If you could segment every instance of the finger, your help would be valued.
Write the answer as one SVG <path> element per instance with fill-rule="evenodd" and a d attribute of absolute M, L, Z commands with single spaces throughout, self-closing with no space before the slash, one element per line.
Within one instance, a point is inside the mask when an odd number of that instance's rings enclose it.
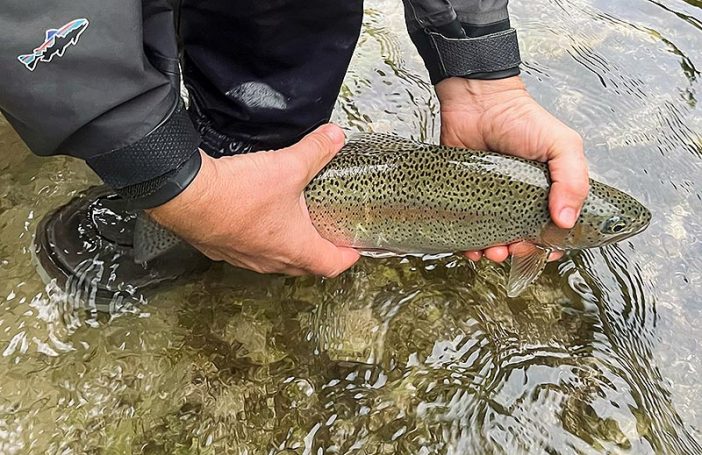
<path fill-rule="evenodd" d="M 339 127 L 330 123 L 321 126 L 301 139 L 299 142 L 288 148 L 281 150 L 284 153 L 290 152 L 294 154 L 295 161 L 302 163 L 305 169 L 305 185 L 317 175 L 321 170 L 336 154 L 344 144 L 345 138 L 343 130 Z"/>
<path fill-rule="evenodd" d="M 344 247 L 339 247 L 322 237 L 311 223 L 308 223 L 307 228 L 301 230 L 301 235 L 297 236 L 296 240 L 300 242 L 302 254 L 297 258 L 296 263 L 291 265 L 303 268 L 313 274 L 328 277 L 335 277 L 355 264 L 360 257 L 358 251 L 352 248 Z"/>
<path fill-rule="evenodd" d="M 481 258 L 482 256 L 482 252 L 480 251 L 467 251 L 469 252 L 464 252 L 464 256 L 468 258 L 470 260 L 474 262 L 478 262 Z"/>
<path fill-rule="evenodd" d="M 549 154 L 549 169 L 552 181 L 549 197 L 549 209 L 553 220 L 559 227 L 567 229 L 571 228 L 575 225 L 589 190 L 588 168 L 584 153 L 582 139 L 574 132 L 568 139 L 557 143 Z"/>
<path fill-rule="evenodd" d="M 499 263 L 505 261 L 509 255 L 509 251 L 507 246 L 497 246 L 493 247 L 487 248 L 484 252 L 485 257 L 490 260 Z"/>
<path fill-rule="evenodd" d="M 297 277 L 311 275 L 309 274 L 311 273 L 306 270 L 294 267 L 285 267 L 274 273 L 280 273 L 288 276 Z"/>
<path fill-rule="evenodd" d="M 565 252 L 562 251 L 555 250 L 551 251 L 547 259 L 548 262 L 556 261 L 562 258 Z M 519 247 L 515 245 L 532 247 L 526 242 L 520 242 L 513 244 L 508 247 L 509 253 L 514 255 L 515 249 Z"/>
<path fill-rule="evenodd" d="M 314 242 L 307 251 L 311 252 L 310 256 L 302 260 L 302 264 L 299 265 L 315 275 L 327 277 L 335 277 L 351 267 L 359 260 L 360 254 L 354 248 L 338 247 L 318 236 L 318 240 Z"/>
<path fill-rule="evenodd" d="M 227 256 L 224 258 L 226 262 L 235 267 L 252 271 L 263 274 L 278 273 L 293 276 L 302 276 L 311 274 L 307 270 L 275 260 L 264 260 L 257 256 L 241 255 L 239 256 Z"/>
<path fill-rule="evenodd" d="M 556 261 L 562 258 L 564 254 L 564 252 L 562 251 L 552 251 L 549 256 L 548 258 L 548 262 Z"/>

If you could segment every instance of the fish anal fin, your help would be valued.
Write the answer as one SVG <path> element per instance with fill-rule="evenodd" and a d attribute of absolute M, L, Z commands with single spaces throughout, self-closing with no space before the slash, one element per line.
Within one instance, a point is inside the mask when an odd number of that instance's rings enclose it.
<path fill-rule="evenodd" d="M 376 249 L 359 249 L 358 251 L 361 256 L 368 257 L 375 259 L 380 259 L 398 257 L 404 256 L 402 254 L 394 252 L 388 250 Z"/>
<path fill-rule="evenodd" d="M 511 258 L 511 267 L 507 287 L 507 295 L 510 297 L 516 297 L 522 292 L 535 280 L 540 276 L 547 262 L 551 250 L 525 242 L 520 242 L 510 246 Z"/>

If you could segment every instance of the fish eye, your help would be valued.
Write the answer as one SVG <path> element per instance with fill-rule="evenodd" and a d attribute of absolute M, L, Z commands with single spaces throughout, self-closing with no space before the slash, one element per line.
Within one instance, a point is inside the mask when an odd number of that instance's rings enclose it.
<path fill-rule="evenodd" d="M 626 222 L 621 217 L 617 216 L 612 216 L 603 222 L 602 227 L 602 232 L 609 234 L 616 234 L 622 232 L 626 227 Z"/>

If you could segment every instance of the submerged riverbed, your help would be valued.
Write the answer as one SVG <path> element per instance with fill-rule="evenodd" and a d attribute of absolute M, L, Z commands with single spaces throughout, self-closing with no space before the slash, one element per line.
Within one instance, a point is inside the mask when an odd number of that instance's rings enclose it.
<path fill-rule="evenodd" d="M 366 259 L 337 279 L 268 277 L 218 265 L 191 282 L 170 287 L 147 304 L 111 315 L 74 310 L 56 289 L 46 288 L 36 273 L 29 252 L 37 219 L 97 180 L 81 162 L 66 158 L 42 159 L 32 156 L 1 118 L 0 129 L 0 453 L 143 453 L 338 454 L 609 453 L 702 453 L 702 345 L 702 123 L 702 109 L 699 105 L 702 38 L 702 4 L 697 0 L 540 0 L 513 3 L 509 9 L 520 36 L 524 77 L 534 98 L 584 135 L 592 175 L 637 197 L 654 213 L 651 225 L 643 234 L 613 246 L 571 255 L 548 267 L 544 276 L 516 300 L 505 298 L 506 268 L 483 261 L 475 266 L 458 257 L 435 260 Z M 362 36 L 333 118 L 350 131 L 390 132 L 427 141 L 438 141 L 438 105 L 420 60 L 406 34 L 399 0 L 368 0 Z"/>

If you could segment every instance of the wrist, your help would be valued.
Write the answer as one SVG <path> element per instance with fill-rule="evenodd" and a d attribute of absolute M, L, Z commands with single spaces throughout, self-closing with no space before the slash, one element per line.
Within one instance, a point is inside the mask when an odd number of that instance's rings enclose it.
<path fill-rule="evenodd" d="M 217 172 L 215 159 L 211 157 L 199 149 L 200 164 L 198 172 L 185 188 L 181 192 L 171 199 L 164 203 L 156 207 L 150 208 L 145 210 L 155 221 L 167 227 L 170 227 L 183 217 L 184 213 L 192 212 L 193 210 L 206 204 L 209 197 L 208 194 L 217 178 L 216 177 Z"/>
<path fill-rule="evenodd" d="M 448 78 L 442 81 L 435 86 L 436 93 L 441 105 L 442 110 L 457 105 L 463 106 L 470 105 L 475 109 L 484 110 L 488 109 L 496 104 L 518 97 L 529 96 L 525 85 L 520 76 L 513 76 L 508 78 L 495 80 L 469 79 L 457 77 Z"/>
<path fill-rule="evenodd" d="M 116 190 L 126 201 L 127 207 L 132 210 L 154 208 L 162 205 L 174 198 L 189 186 L 200 170 L 202 160 L 199 151 L 195 149 L 195 152 L 183 163 L 177 168 L 163 175 L 145 182 L 140 183 Z"/>

